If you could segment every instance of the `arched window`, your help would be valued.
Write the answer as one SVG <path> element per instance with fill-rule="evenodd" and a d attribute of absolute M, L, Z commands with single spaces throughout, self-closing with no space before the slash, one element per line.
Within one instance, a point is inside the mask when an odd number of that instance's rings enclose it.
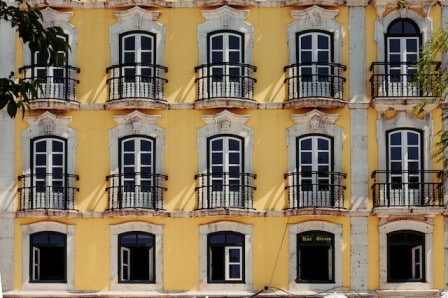
<path fill-rule="evenodd" d="M 422 151 L 422 132 L 409 129 L 400 129 L 398 130 L 392 130 L 387 132 L 387 164 L 388 182 L 390 186 L 389 192 L 390 196 L 389 200 L 391 205 L 400 206 L 410 206 L 421 205 L 421 200 L 424 198 L 421 187 L 423 170 Z"/>
<path fill-rule="evenodd" d="M 417 25 L 410 19 L 404 19 L 400 18 L 392 22 L 387 29 L 386 38 L 386 62 L 388 66 L 389 89 L 392 93 L 388 96 L 407 96 L 417 95 L 417 88 L 410 85 L 412 82 L 417 71 L 416 62 L 418 58 L 421 41 L 421 36 Z"/>
<path fill-rule="evenodd" d="M 121 195 L 120 208 L 155 208 L 156 205 L 154 201 L 155 197 L 157 178 L 155 175 L 155 139 L 141 136 L 133 136 L 120 139 L 120 181 Z"/>

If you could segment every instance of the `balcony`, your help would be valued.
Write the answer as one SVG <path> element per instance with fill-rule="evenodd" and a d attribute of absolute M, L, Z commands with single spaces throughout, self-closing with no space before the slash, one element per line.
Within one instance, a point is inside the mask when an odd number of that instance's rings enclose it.
<path fill-rule="evenodd" d="M 309 63 L 305 63 L 293 64 L 285 67 L 284 70 L 287 74 L 285 81 L 287 83 L 288 99 L 285 104 L 285 108 L 309 108 L 313 107 L 332 108 L 340 108 L 346 105 L 344 98 L 344 84 L 346 80 L 341 74 L 346 69 L 345 65 L 334 63 L 328 63 L 313 62 Z"/>
<path fill-rule="evenodd" d="M 165 66 L 150 64 L 132 63 L 134 64 L 123 64 L 111 66 L 106 69 L 109 74 L 107 81 L 109 88 L 109 100 L 108 105 L 114 108 L 163 108 L 167 106 L 164 93 L 165 89 L 165 85 L 168 81 L 165 78 L 165 74 L 168 70 Z"/>
<path fill-rule="evenodd" d="M 123 174 L 115 174 L 107 176 L 105 180 L 109 181 L 109 187 L 105 188 L 108 193 L 109 210 L 116 210 L 133 208 L 136 209 L 146 209 L 159 210 L 163 209 L 163 204 L 164 192 L 167 188 L 163 186 L 163 181 L 167 180 L 167 176 L 160 174 L 128 173 Z"/>
<path fill-rule="evenodd" d="M 66 65 L 66 66 L 57 67 L 46 65 L 31 65 L 29 66 L 25 66 L 19 69 L 19 72 L 23 74 L 23 79 L 26 81 L 35 80 L 39 82 L 40 87 L 34 99 L 30 104 L 32 108 L 64 108 L 76 102 L 76 86 L 79 82 L 76 78 L 76 74 L 80 72 L 80 69 L 75 67 Z M 49 104 L 50 100 L 54 104 Z"/>
<path fill-rule="evenodd" d="M 198 209 L 234 208 L 239 209 L 253 209 L 253 191 L 256 189 L 253 184 L 253 180 L 256 179 L 256 175 L 249 173 L 205 173 L 195 175 L 195 177 L 198 181 L 198 186 L 196 190 L 198 194 Z"/>
<path fill-rule="evenodd" d="M 370 67 L 372 74 L 370 78 L 372 101 L 373 106 L 386 109 L 391 107 L 396 108 L 399 106 L 416 106 L 423 98 L 432 98 L 436 96 L 432 91 L 436 81 L 440 80 L 440 74 L 439 69 L 440 63 L 436 62 L 432 63 L 431 67 L 429 71 L 426 87 L 416 81 L 417 66 L 415 63 L 395 62 L 373 62 Z"/>
<path fill-rule="evenodd" d="M 288 185 L 284 188 L 288 190 L 288 209 L 314 208 L 334 208 L 339 209 L 344 208 L 344 192 L 346 187 L 342 184 L 342 180 L 346 178 L 346 174 L 337 172 L 309 171 L 311 172 L 291 172 L 284 175 L 287 180 Z"/>
<path fill-rule="evenodd" d="M 69 174 L 61 174 L 43 173 L 41 174 L 32 174 L 22 175 L 18 177 L 21 187 L 18 188 L 20 199 L 20 203 L 19 210 L 47 209 L 66 210 L 74 210 L 75 192 L 80 190 L 75 187 L 75 182 L 80 179 L 77 175 Z"/>
<path fill-rule="evenodd" d="M 256 108 L 257 104 L 254 100 L 254 84 L 256 81 L 252 74 L 256 71 L 256 66 L 238 63 L 216 63 L 197 66 L 194 71 L 199 74 L 195 81 L 198 88 L 197 100 L 195 106 L 199 108 L 217 108 L 221 107 L 226 108 Z"/>
<path fill-rule="evenodd" d="M 370 177 L 374 179 L 372 187 L 373 207 L 440 207 L 444 205 L 443 198 L 444 194 L 442 178 L 444 172 L 435 170 L 419 171 L 397 171 L 375 170 Z"/>

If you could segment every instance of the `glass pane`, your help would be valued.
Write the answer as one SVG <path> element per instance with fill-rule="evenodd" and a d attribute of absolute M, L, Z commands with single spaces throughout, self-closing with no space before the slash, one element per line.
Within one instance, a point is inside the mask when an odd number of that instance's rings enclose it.
<path fill-rule="evenodd" d="M 410 147 L 412 148 L 408 148 L 408 159 L 413 160 L 418 160 L 419 158 L 419 151 L 417 147 Z"/>
<path fill-rule="evenodd" d="M 318 163 L 328 163 L 329 161 L 329 156 L 328 152 L 319 152 L 318 155 Z"/>
<path fill-rule="evenodd" d="M 389 52 L 392 52 L 401 53 L 401 44 L 400 39 L 389 39 Z"/>
<path fill-rule="evenodd" d="M 417 133 L 409 132 L 407 133 L 408 143 L 410 145 L 418 145 L 419 143 L 419 135 Z"/>
<path fill-rule="evenodd" d="M 223 62 L 223 54 L 220 50 L 220 52 L 212 52 L 211 55 L 212 55 L 211 59 L 211 63 L 219 63 Z"/>
<path fill-rule="evenodd" d="M 136 62 L 135 55 L 135 53 L 133 52 L 128 52 L 124 54 L 124 63 L 127 64 L 131 64 Z"/>
<path fill-rule="evenodd" d="M 212 143 L 212 150 L 216 151 L 217 150 L 222 150 L 222 146 L 223 144 L 222 139 L 216 139 L 218 140 L 213 140 Z"/>
<path fill-rule="evenodd" d="M 152 162 L 152 154 L 148 153 L 146 153 L 141 155 L 141 164 L 144 165 L 150 165 Z"/>
<path fill-rule="evenodd" d="M 141 63 L 146 64 L 153 64 L 152 57 L 152 52 L 144 52 L 142 53 L 141 54 Z"/>
<path fill-rule="evenodd" d="M 239 153 L 230 153 L 229 156 L 229 163 L 232 164 L 239 164 L 240 162 L 240 158 L 238 157 L 240 157 Z"/>
<path fill-rule="evenodd" d="M 153 46 L 152 45 L 152 37 L 146 36 L 142 36 L 141 41 L 141 46 L 142 50 L 152 50 Z"/>
<path fill-rule="evenodd" d="M 127 151 L 134 151 L 134 140 L 128 140 L 130 141 L 125 141 L 123 147 L 124 150 Z"/>
<path fill-rule="evenodd" d="M 216 35 L 218 36 L 213 36 L 211 40 L 211 44 L 212 44 L 211 48 L 212 50 L 223 49 L 223 36 L 221 35 Z"/>
<path fill-rule="evenodd" d="M 234 63 L 240 63 L 241 61 L 240 56 L 240 52 L 238 51 L 231 51 L 233 52 L 229 52 L 229 61 L 227 62 Z"/>
<path fill-rule="evenodd" d="M 212 153 L 212 163 L 215 164 L 222 164 L 223 162 L 223 155 L 220 153 Z"/>
<path fill-rule="evenodd" d="M 307 63 L 312 62 L 312 53 L 307 51 L 306 52 L 302 51 L 300 54 L 300 63 Z"/>
<path fill-rule="evenodd" d="M 59 141 L 53 141 L 52 144 L 52 151 L 55 152 L 63 152 L 63 143 Z"/>
<path fill-rule="evenodd" d="M 39 141 L 35 143 L 36 152 L 46 152 L 47 150 L 47 142 L 45 141 Z"/>
<path fill-rule="evenodd" d="M 240 150 L 240 140 L 230 139 L 229 140 L 229 150 Z"/>
<path fill-rule="evenodd" d="M 135 50 L 135 36 L 124 37 L 124 50 L 127 51 L 131 51 Z"/>
<path fill-rule="evenodd" d="M 229 48 L 232 49 L 240 49 L 240 37 L 238 36 L 230 35 L 229 38 Z"/>
<path fill-rule="evenodd" d="M 390 148 L 390 156 L 391 154 L 390 159 L 393 160 L 401 160 L 402 158 L 402 152 L 401 147 L 392 147 L 394 148 Z"/>
<path fill-rule="evenodd" d="M 299 155 L 301 155 L 301 163 L 304 164 L 311 164 L 312 162 L 312 153 L 310 152 L 303 152 Z"/>
<path fill-rule="evenodd" d="M 390 144 L 393 145 L 401 145 L 401 133 L 394 133 L 390 134 Z"/>
<path fill-rule="evenodd" d="M 326 52 L 320 51 L 318 53 L 318 61 L 323 63 L 328 62 L 330 61 L 329 57 L 329 53 L 325 51 Z"/>
<path fill-rule="evenodd" d="M 329 49 L 329 40 L 328 36 L 319 35 L 318 38 L 318 49 Z"/>
<path fill-rule="evenodd" d="M 310 139 L 305 139 L 300 141 L 300 149 L 303 150 L 311 150 L 312 146 L 312 140 Z"/>
<path fill-rule="evenodd" d="M 324 139 L 319 138 L 318 141 L 318 149 L 321 150 L 329 150 L 329 141 Z"/>
<path fill-rule="evenodd" d="M 143 151 L 152 151 L 152 142 L 144 140 L 142 140 L 140 144 L 140 150 Z"/>
<path fill-rule="evenodd" d="M 301 36 L 300 41 L 300 49 L 311 49 L 312 47 L 312 37 L 311 35 L 307 35 L 305 36 Z"/>
<path fill-rule="evenodd" d="M 37 166 L 41 166 L 46 165 L 46 159 L 47 155 L 43 154 L 38 154 L 36 155 L 35 156 L 35 165 Z"/>
<path fill-rule="evenodd" d="M 54 154 L 53 157 L 53 165 L 62 165 L 63 163 L 63 155 L 59 154 Z"/>

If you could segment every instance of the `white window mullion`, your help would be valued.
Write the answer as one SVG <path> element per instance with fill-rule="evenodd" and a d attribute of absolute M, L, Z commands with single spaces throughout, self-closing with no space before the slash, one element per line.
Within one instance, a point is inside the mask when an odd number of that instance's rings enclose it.
<path fill-rule="evenodd" d="M 225 279 L 228 280 L 241 280 L 242 278 L 242 248 L 238 246 L 228 246 L 230 247 L 225 247 Z M 235 277 L 236 276 L 232 276 L 232 267 L 237 267 L 238 269 L 239 275 Z M 232 253 L 235 252 L 238 254 L 236 256 Z M 232 259 L 232 257 L 236 257 L 236 259 Z"/>
<path fill-rule="evenodd" d="M 419 245 L 412 248 L 412 278 L 415 279 L 421 279 L 423 275 L 422 261 L 423 253 L 423 245 Z"/>
<path fill-rule="evenodd" d="M 40 280 L 40 248 L 37 247 L 33 247 L 32 250 L 32 271 L 33 269 L 32 276 L 32 280 L 36 281 Z"/>
<path fill-rule="evenodd" d="M 130 249 L 125 247 L 121 247 L 121 252 L 120 250 L 121 256 L 121 279 L 125 281 L 126 281 L 130 280 L 130 276 L 131 266 L 130 262 L 131 256 L 131 251 Z"/>

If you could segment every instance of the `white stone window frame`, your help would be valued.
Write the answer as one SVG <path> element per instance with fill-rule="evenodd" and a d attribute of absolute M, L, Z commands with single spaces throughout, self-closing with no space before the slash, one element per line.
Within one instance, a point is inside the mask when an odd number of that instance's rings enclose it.
<path fill-rule="evenodd" d="M 32 140 L 38 137 L 58 137 L 67 141 L 66 150 L 67 161 L 66 168 L 68 174 L 75 174 L 75 159 L 77 147 L 76 138 L 77 140 L 77 135 L 76 131 L 68 127 L 68 126 L 72 120 L 72 116 L 57 116 L 47 111 L 39 116 L 33 117 L 26 116 L 24 119 L 30 126 L 22 132 L 21 139 L 23 174 L 31 174 L 31 169 L 32 167 L 30 157 L 31 159 L 31 140 Z"/>
<path fill-rule="evenodd" d="M 207 173 L 208 167 L 207 159 L 208 155 L 207 147 L 208 138 L 221 135 L 231 135 L 240 137 L 244 140 L 242 152 L 244 159 L 243 172 L 252 172 L 252 159 L 254 143 L 254 133 L 253 129 L 246 126 L 246 123 L 250 116 L 233 114 L 227 110 L 225 110 L 215 115 L 204 115 L 202 118 L 206 125 L 198 129 L 198 139 L 197 143 L 199 155 L 199 173 Z"/>
<path fill-rule="evenodd" d="M 303 10 L 292 10 L 291 14 L 294 19 L 294 21 L 288 25 L 287 31 L 289 58 L 289 65 L 297 63 L 297 53 L 298 49 L 296 48 L 297 42 L 296 37 L 298 33 L 306 31 L 310 32 L 314 31 L 318 32 L 323 31 L 331 34 L 333 39 L 333 63 L 341 63 L 341 52 L 343 40 L 343 28 L 341 24 L 335 21 L 335 17 L 339 14 L 339 10 L 329 10 L 316 5 L 315 5 Z"/>
<path fill-rule="evenodd" d="M 433 225 L 428 223 L 412 220 L 396 220 L 398 221 L 387 222 L 379 225 L 379 247 L 380 269 L 380 290 L 425 290 L 432 289 L 433 277 L 433 234 Z M 425 250 L 424 254 L 425 262 L 425 276 L 426 282 L 388 282 L 387 279 L 387 234 L 393 232 L 403 230 L 409 230 L 424 233 L 425 237 Z"/>
<path fill-rule="evenodd" d="M 165 145 L 165 130 L 157 125 L 157 124 L 161 117 L 160 115 L 147 115 L 136 110 L 126 115 L 116 115 L 112 117 L 118 125 L 109 131 L 109 141 L 110 163 L 111 174 L 119 174 L 120 165 L 119 162 L 119 152 L 120 140 L 125 137 L 137 135 L 146 136 L 153 138 L 156 144 L 154 153 L 156 157 L 154 166 L 156 173 L 162 174 L 163 168 L 163 156 Z"/>
<path fill-rule="evenodd" d="M 208 64 L 208 34 L 217 31 L 235 31 L 243 34 L 244 40 L 243 51 L 244 55 L 243 59 L 243 63 L 248 64 L 252 64 L 252 51 L 254 36 L 254 31 L 253 26 L 245 21 L 250 11 L 248 10 L 238 10 L 226 5 L 225 5 L 213 10 L 205 10 L 201 12 L 206 21 L 197 26 L 197 35 L 199 54 L 199 65 Z"/>
<path fill-rule="evenodd" d="M 375 40 L 377 44 L 377 61 L 381 62 L 385 62 L 385 53 L 386 39 L 387 31 L 391 23 L 397 19 L 402 18 L 407 18 L 413 20 L 416 24 L 420 30 L 422 38 L 422 46 L 431 37 L 432 33 L 432 20 L 428 17 L 423 17 L 416 12 L 412 10 L 406 9 L 396 10 L 383 17 L 380 7 L 378 11 L 379 16 L 375 22 Z"/>
<path fill-rule="evenodd" d="M 222 221 L 213 223 L 200 225 L 199 230 L 199 266 L 200 278 L 199 291 L 208 291 L 245 292 L 253 290 L 253 226 L 251 225 L 236 222 L 226 221 Z M 208 269 L 208 245 L 208 235 L 212 233 L 221 232 L 225 231 L 236 232 L 244 235 L 244 261 L 245 259 L 244 269 L 245 283 L 207 283 Z"/>
<path fill-rule="evenodd" d="M 333 223 L 324 221 L 313 221 L 315 220 L 293 224 L 289 224 L 288 228 L 289 238 L 289 291 L 302 294 L 303 293 L 311 294 L 338 288 L 342 286 L 342 272 L 343 274 L 342 265 L 342 251 L 343 241 L 342 243 L 343 228 L 342 224 Z M 328 232 L 334 235 L 334 283 L 296 283 L 297 263 L 297 243 L 296 238 L 298 234 L 310 231 L 323 231 Z"/>
<path fill-rule="evenodd" d="M 45 290 L 66 291 L 70 291 L 74 290 L 75 253 L 75 226 L 73 225 L 59 223 L 55 222 L 46 221 L 29 224 L 22 226 L 22 290 Z M 66 237 L 66 283 L 42 283 L 30 282 L 30 235 L 39 232 L 58 232 L 64 234 Z"/>
<path fill-rule="evenodd" d="M 111 53 L 111 65 L 118 65 L 120 62 L 120 35 L 129 32 L 138 31 L 142 31 L 154 34 L 155 36 L 155 48 L 156 56 L 154 61 L 158 65 L 163 65 L 164 57 L 165 35 L 165 27 L 161 23 L 157 22 L 161 12 L 157 11 L 149 11 L 137 6 L 135 6 L 127 10 L 115 12 L 115 16 L 118 18 L 118 22 L 111 26 L 109 32 L 109 38 Z"/>
<path fill-rule="evenodd" d="M 112 225 L 110 227 L 110 290 L 115 291 L 159 291 L 163 290 L 163 226 L 145 222 L 134 221 L 132 222 L 128 222 Z M 153 234 L 155 238 L 155 283 L 127 283 L 119 282 L 118 275 L 118 261 L 119 247 L 118 238 L 120 234 L 129 232 L 143 232 Z"/>
<path fill-rule="evenodd" d="M 392 130 L 407 129 L 414 129 L 423 133 L 421 145 L 422 145 L 423 155 L 423 170 L 432 170 L 432 164 L 431 145 L 433 141 L 432 134 L 433 127 L 431 114 L 426 112 L 423 119 L 414 117 L 411 112 L 399 111 L 393 118 L 387 119 L 385 118 L 385 114 L 379 112 L 379 117 L 377 120 L 377 133 L 378 155 L 379 158 L 378 165 L 387 165 L 387 152 L 388 148 L 386 147 L 387 141 L 387 132 Z M 424 178 L 424 181 L 430 181 L 430 173 L 429 176 Z M 385 168 L 379 168 L 379 170 L 385 170 Z"/>
<path fill-rule="evenodd" d="M 67 36 L 70 48 L 67 54 L 67 65 L 74 66 L 76 65 L 76 59 L 77 37 L 77 32 L 75 26 L 69 23 L 74 14 L 73 12 L 61 12 L 53 9 L 49 7 L 41 10 L 43 18 L 43 24 L 45 28 L 56 26 L 61 27 L 63 31 Z M 26 43 L 24 46 L 24 65 L 32 65 L 32 53 L 30 49 Z"/>
<path fill-rule="evenodd" d="M 297 157 L 297 138 L 306 135 L 323 135 L 333 139 L 333 171 L 338 172 L 342 172 L 342 161 L 343 139 L 343 128 L 336 125 L 336 121 L 340 116 L 337 114 L 327 114 L 316 109 L 304 114 L 291 114 L 291 118 L 295 124 L 287 129 L 288 166 L 288 171 L 293 172 L 298 170 L 296 161 Z"/>

